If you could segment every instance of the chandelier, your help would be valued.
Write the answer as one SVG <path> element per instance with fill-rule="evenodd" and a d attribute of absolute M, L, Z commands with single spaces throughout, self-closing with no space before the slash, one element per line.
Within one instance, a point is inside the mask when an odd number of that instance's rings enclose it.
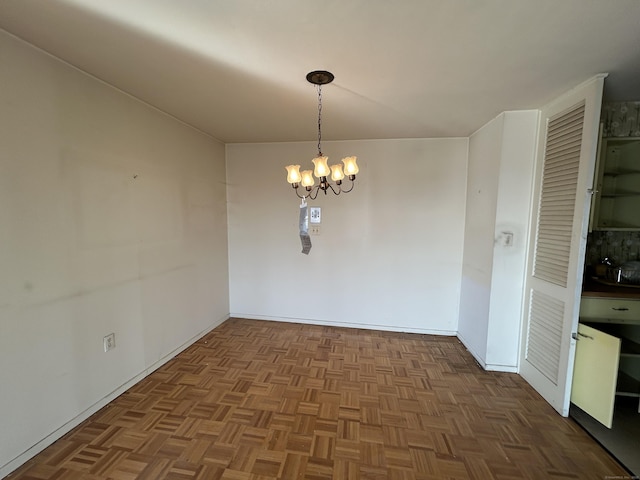
<path fill-rule="evenodd" d="M 309 170 L 300 171 L 300 165 L 290 165 L 285 167 L 288 173 L 287 180 L 295 190 L 297 196 L 303 199 L 307 197 L 315 199 L 321 190 L 326 195 L 329 189 L 336 195 L 350 192 L 353 188 L 356 175 L 359 171 L 355 156 L 346 157 L 342 159 L 344 166 L 339 164 L 328 166 L 328 156 L 323 156 L 321 149 L 322 135 L 321 131 L 322 109 L 322 85 L 331 83 L 334 79 L 334 75 L 327 71 L 314 71 L 307 74 L 306 79 L 317 87 L 318 95 L 318 156 L 312 160 L 315 167 L 313 172 Z M 343 188 L 342 181 L 346 176 L 351 183 L 348 189 Z M 297 190 L 301 184 L 305 189 L 304 195 L 300 195 Z M 319 184 L 314 187 L 315 181 L 313 175 L 319 179 Z M 328 179 L 329 175 L 334 184 L 330 183 Z"/>

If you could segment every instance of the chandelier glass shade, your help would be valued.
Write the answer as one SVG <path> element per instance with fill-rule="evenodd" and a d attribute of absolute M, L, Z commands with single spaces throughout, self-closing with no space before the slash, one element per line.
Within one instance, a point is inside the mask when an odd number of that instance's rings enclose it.
<path fill-rule="evenodd" d="M 335 77 L 328 71 L 314 71 L 307 74 L 307 80 L 311 83 L 316 85 L 318 90 L 318 154 L 312 161 L 314 165 L 314 170 L 306 170 L 300 171 L 300 165 L 290 165 L 286 167 L 287 173 L 287 181 L 291 184 L 299 198 L 308 198 L 315 199 L 321 190 L 326 194 L 329 190 L 336 195 L 349 192 L 353 189 L 356 176 L 359 171 L 356 161 L 357 157 L 351 156 L 342 159 L 343 165 L 337 164 L 329 166 L 328 157 L 323 155 L 321 149 L 321 143 L 322 135 L 321 131 L 322 95 L 322 85 L 330 83 Z M 343 181 L 345 176 L 351 183 L 348 189 L 343 188 Z M 305 187 L 302 196 L 298 191 L 300 186 Z M 319 184 L 315 185 L 314 175 L 319 180 Z M 334 182 L 329 182 L 328 177 Z"/>

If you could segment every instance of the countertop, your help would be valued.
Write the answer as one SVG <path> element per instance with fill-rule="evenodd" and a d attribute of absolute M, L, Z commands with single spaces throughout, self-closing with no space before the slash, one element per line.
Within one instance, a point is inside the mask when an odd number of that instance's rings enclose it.
<path fill-rule="evenodd" d="M 586 277 L 583 285 L 582 296 L 587 297 L 613 298 L 638 299 L 640 300 L 640 285 L 629 285 L 619 284 Z"/>

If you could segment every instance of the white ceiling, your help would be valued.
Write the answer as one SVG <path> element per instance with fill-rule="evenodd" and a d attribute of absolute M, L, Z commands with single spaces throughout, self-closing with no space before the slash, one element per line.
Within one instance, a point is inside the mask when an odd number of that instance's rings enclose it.
<path fill-rule="evenodd" d="M 226 143 L 315 140 L 317 133 L 317 98 L 315 88 L 304 79 L 309 70 L 325 69 L 335 73 L 335 82 L 323 88 L 323 140 L 353 139 L 467 136 L 503 111 L 537 108 L 595 74 L 609 72 L 604 93 L 608 100 L 640 100 L 640 1 L 636 0 L 245 0 L 0 0 L 0 28 L 137 97 Z"/>

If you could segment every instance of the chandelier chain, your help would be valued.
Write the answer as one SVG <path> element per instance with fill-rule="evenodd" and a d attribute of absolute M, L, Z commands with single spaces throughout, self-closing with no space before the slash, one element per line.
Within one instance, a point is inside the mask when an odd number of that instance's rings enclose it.
<path fill-rule="evenodd" d="M 317 85 L 318 93 L 318 156 L 322 156 L 321 145 L 322 134 L 321 133 L 321 126 L 322 104 L 322 87 L 321 85 Z"/>

